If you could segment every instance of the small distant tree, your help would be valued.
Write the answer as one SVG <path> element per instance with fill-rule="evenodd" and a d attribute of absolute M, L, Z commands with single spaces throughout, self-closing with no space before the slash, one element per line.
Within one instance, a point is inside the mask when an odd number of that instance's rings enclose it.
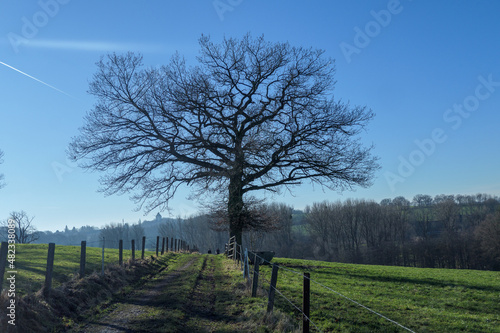
<path fill-rule="evenodd" d="M 105 238 L 105 246 L 108 248 L 119 248 L 119 240 L 123 240 L 124 249 L 129 249 L 131 244 L 129 242 L 128 225 L 124 223 L 110 223 L 101 228 L 100 233 L 100 239 Z"/>
<path fill-rule="evenodd" d="M 480 248 L 486 260 L 485 261 L 487 268 L 496 270 L 500 270 L 500 209 L 494 215 L 492 214 L 487 217 L 476 229 L 475 234 L 480 244 Z"/>
<path fill-rule="evenodd" d="M 375 114 L 365 107 L 353 106 L 333 98 L 335 68 L 333 59 L 324 58 L 324 51 L 292 46 L 287 43 L 273 43 L 247 35 L 241 39 L 225 39 L 218 45 L 205 36 L 201 36 L 198 66 L 189 68 L 182 57 L 177 54 L 165 67 L 142 69 L 142 56 L 131 53 L 121 56 L 114 54 L 98 62 L 98 70 L 90 86 L 90 93 L 97 97 L 96 107 L 86 116 L 86 124 L 70 146 L 70 158 L 81 161 L 83 167 L 105 173 L 102 182 L 105 194 L 134 192 L 133 199 L 148 212 L 156 208 L 165 209 L 180 186 L 195 186 L 195 194 L 223 197 L 230 234 L 241 244 L 243 230 L 253 221 L 249 216 L 251 209 L 244 204 L 257 191 L 278 191 L 309 181 L 334 190 L 370 185 L 373 174 L 378 166 L 369 146 L 365 148 L 358 136 Z"/>
<path fill-rule="evenodd" d="M 131 225 L 129 232 L 130 234 L 130 239 L 134 239 L 135 243 L 136 249 L 140 249 L 142 245 L 142 237 L 145 236 L 145 231 L 143 226 L 142 225 L 141 221 L 140 221 L 136 224 Z"/>
<path fill-rule="evenodd" d="M 10 214 L 9 219 L 15 221 L 15 239 L 16 243 L 26 244 L 31 243 L 39 239 L 40 235 L 33 223 L 34 217 L 30 217 L 25 211 L 21 211 L 17 212 L 15 211 Z M 4 227 L 8 227 L 8 220 L 6 220 L 2 223 Z"/>

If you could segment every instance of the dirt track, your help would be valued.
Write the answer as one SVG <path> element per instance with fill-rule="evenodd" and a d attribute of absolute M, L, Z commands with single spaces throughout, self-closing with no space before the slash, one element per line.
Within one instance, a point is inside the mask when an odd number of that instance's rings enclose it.
<path fill-rule="evenodd" d="M 221 291 L 223 285 L 227 282 L 221 274 L 220 260 L 211 255 L 205 256 L 194 255 L 186 258 L 184 263 L 175 270 L 164 270 L 142 286 L 127 295 L 118 295 L 118 299 L 110 304 L 104 315 L 90 319 L 84 323 L 79 323 L 79 328 L 74 328 L 69 332 L 104 332 L 108 333 L 123 332 L 232 332 L 252 331 L 247 326 L 248 322 L 239 311 L 235 311 L 231 306 L 235 297 L 234 293 Z"/>
<path fill-rule="evenodd" d="M 147 284 L 143 288 L 136 290 L 124 300 L 111 305 L 115 308 L 110 313 L 95 321 L 90 322 L 82 328 L 74 330 L 72 332 L 86 332 L 95 333 L 100 332 L 104 333 L 127 332 L 139 332 L 144 331 L 135 327 L 141 316 L 148 313 L 150 308 L 158 305 L 158 298 L 163 294 L 164 290 L 170 286 L 175 285 L 176 280 L 180 279 L 183 275 L 193 264 L 197 258 L 193 257 L 182 266 L 178 270 L 164 274 L 160 273 L 161 276 L 159 281 L 153 285 Z"/>

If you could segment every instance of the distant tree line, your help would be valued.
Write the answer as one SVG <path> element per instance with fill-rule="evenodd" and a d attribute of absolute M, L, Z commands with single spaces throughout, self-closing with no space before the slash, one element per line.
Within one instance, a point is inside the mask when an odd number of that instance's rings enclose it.
<path fill-rule="evenodd" d="M 345 201 L 313 203 L 303 211 L 296 210 L 284 203 L 260 204 L 256 206 L 260 213 L 251 215 L 262 220 L 255 227 L 243 233 L 243 249 L 275 251 L 277 256 L 363 264 L 394 265 L 420 267 L 500 270 L 500 198 L 486 194 L 468 195 L 439 195 L 434 197 L 418 194 L 410 201 L 403 197 L 383 200 L 379 203 L 371 200 L 351 199 Z M 102 237 L 106 238 L 106 247 L 117 248 L 119 239 L 123 240 L 125 249 L 130 248 L 130 239 L 135 239 L 138 250 L 142 236 L 147 238 L 146 248 L 153 249 L 156 242 L 156 236 L 182 239 L 202 253 L 223 251 L 227 240 L 227 224 L 217 224 L 217 217 L 212 214 L 199 214 L 184 218 L 162 218 L 159 214 L 155 220 L 136 223 L 110 223 L 101 228 L 87 226 L 52 232 L 34 232 L 37 238 L 34 242 L 39 243 L 55 242 L 62 245 L 79 245 L 82 240 L 86 240 L 89 246 L 101 246 Z"/>
<path fill-rule="evenodd" d="M 479 269 L 500 270 L 500 198 L 486 194 L 468 195 L 438 195 L 434 197 L 418 194 L 411 201 L 403 197 L 383 200 L 379 203 L 371 200 L 357 199 L 350 199 L 343 202 L 323 202 L 310 205 L 303 211 L 294 210 L 291 206 L 284 204 L 261 205 L 262 215 L 270 219 L 265 228 L 249 230 L 243 234 L 243 247 L 250 249 L 275 251 L 277 256 L 365 264 L 391 265 L 434 268 Z M 209 249 L 222 248 L 227 239 L 226 233 L 221 233 L 209 215 L 199 215 L 177 223 L 183 226 L 183 234 L 193 243 L 200 244 L 200 250 L 204 252 Z"/>
<path fill-rule="evenodd" d="M 357 263 L 442 268 L 487 269 L 500 270 L 500 202 L 498 197 L 482 194 L 476 195 L 438 195 L 433 198 L 428 195 L 416 195 L 411 202 L 403 197 L 383 200 L 379 203 L 367 200 L 351 200 L 333 203 L 326 202 L 316 203 L 306 208 L 306 217 L 309 235 L 311 238 L 314 255 L 324 260 Z"/>

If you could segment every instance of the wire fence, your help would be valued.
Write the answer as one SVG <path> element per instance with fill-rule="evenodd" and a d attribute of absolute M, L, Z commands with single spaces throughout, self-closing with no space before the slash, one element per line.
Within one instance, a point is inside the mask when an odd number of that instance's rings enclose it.
<path fill-rule="evenodd" d="M 241 245 L 235 243 L 234 239 L 230 239 L 226 250 L 226 254 L 235 261 L 239 261 L 244 277 L 250 280 L 257 277 L 261 288 L 265 290 L 267 284 L 268 296 L 270 296 L 272 290 L 275 292 L 299 314 L 303 317 L 304 327 L 307 322 L 313 325 L 318 332 L 322 332 L 317 323 L 308 315 L 304 312 L 304 304 L 302 307 L 298 305 L 293 301 L 291 296 L 286 296 L 283 290 L 279 290 L 270 280 L 266 279 L 265 275 L 260 271 L 258 267 L 262 262 L 273 266 L 273 269 L 284 271 L 301 277 L 304 281 L 308 280 L 324 290 L 331 292 L 353 304 L 364 309 L 377 316 L 409 332 L 415 333 L 413 330 L 397 322 L 361 303 L 341 293 L 326 285 L 311 278 L 302 272 L 297 271 L 284 266 L 273 263 L 254 252 L 251 253 L 254 258 L 254 269 L 253 271 L 254 277 L 251 276 L 249 269 L 245 271 L 245 267 L 249 261 L 248 250 L 243 251 Z M 304 332 L 309 331 L 308 327 Z"/>
<path fill-rule="evenodd" d="M 147 240 L 145 236 L 136 243 L 135 239 L 129 240 L 130 249 L 125 249 L 123 240 L 106 240 L 105 238 L 95 241 L 83 241 L 79 244 L 81 248 L 79 262 L 79 277 L 83 278 L 88 271 L 88 264 L 92 264 L 95 270 L 97 265 L 101 265 L 101 275 L 104 275 L 105 268 L 114 264 L 123 265 L 124 254 L 129 255 L 132 261 L 145 258 Z M 157 236 L 155 240 L 150 240 L 148 248 L 152 248 L 156 250 L 156 256 L 162 255 L 166 252 L 173 252 L 190 251 L 189 245 L 184 241 L 180 239 L 171 238 L 170 242 L 164 237 Z M 56 243 L 48 243 L 47 264 L 45 268 L 45 281 L 43 285 L 44 296 L 48 296 L 52 287 L 52 281 L 54 273 L 54 268 L 61 269 L 56 260 Z M 2 290 L 2 283 L 4 280 L 4 274 L 7 268 L 12 272 L 17 272 L 17 269 L 19 260 L 11 259 L 7 260 L 7 249 L 10 245 L 6 242 L 2 242 L 0 249 L 0 294 Z M 95 262 L 96 251 L 92 251 L 92 260 L 87 254 L 87 245 L 98 245 L 94 247 L 102 247 L 99 263 Z M 24 260 L 22 269 L 30 270 L 30 266 L 29 261 Z M 78 261 L 69 259 L 78 265 Z M 72 249 L 69 256 L 73 256 Z M 113 259 L 110 262 L 110 254 Z M 37 262 L 35 266 L 41 266 Z M 153 252 L 148 249 L 148 253 Z M 36 253 L 37 257 L 41 253 Z M 59 245 L 63 247 L 68 245 Z M 110 249 L 114 250 L 110 253 Z"/>

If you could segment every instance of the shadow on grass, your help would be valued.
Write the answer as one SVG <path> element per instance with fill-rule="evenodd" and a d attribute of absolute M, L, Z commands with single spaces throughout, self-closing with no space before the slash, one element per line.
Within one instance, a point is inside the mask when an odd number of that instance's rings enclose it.
<path fill-rule="evenodd" d="M 370 275 L 353 272 L 342 272 L 334 268 L 326 267 L 317 267 L 323 269 L 330 269 L 327 271 L 314 271 L 315 276 L 326 275 L 330 278 L 332 275 L 339 276 L 346 278 L 353 278 L 368 281 L 395 283 L 426 285 L 440 288 L 449 287 L 457 288 L 458 287 L 481 291 L 496 292 L 500 292 L 500 287 L 488 286 L 481 286 L 469 284 L 462 284 L 451 281 L 439 281 L 428 279 L 422 279 L 406 277 L 395 277 Z M 309 267 L 288 265 L 279 265 L 287 268 L 294 269 L 308 270 Z M 313 271 L 316 267 L 312 267 Z M 311 278 L 315 281 L 314 277 Z"/>

